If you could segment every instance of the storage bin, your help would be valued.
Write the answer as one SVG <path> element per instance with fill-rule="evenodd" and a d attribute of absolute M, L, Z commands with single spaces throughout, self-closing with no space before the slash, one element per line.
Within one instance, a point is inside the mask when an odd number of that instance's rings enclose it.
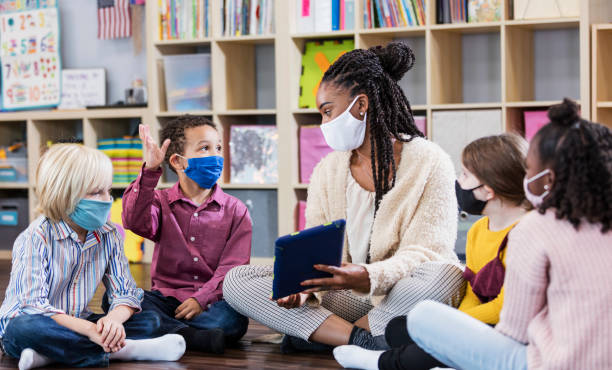
<path fill-rule="evenodd" d="M 0 182 L 22 182 L 24 183 L 28 181 L 27 170 L 27 158 L 23 157 L 9 157 L 0 159 Z"/>
<path fill-rule="evenodd" d="M 14 243 L 19 234 L 29 226 L 29 213 L 27 191 L 3 191 L 0 195 L 0 235 L 3 235 L 0 239 L 0 250 L 8 250 L 12 249 Z"/>
<path fill-rule="evenodd" d="M 166 97 L 167 109 L 170 111 L 182 111 L 205 110 L 211 109 L 211 84 L 210 53 L 202 53 L 200 54 L 176 55 L 164 56 L 164 72 L 166 91 Z"/>

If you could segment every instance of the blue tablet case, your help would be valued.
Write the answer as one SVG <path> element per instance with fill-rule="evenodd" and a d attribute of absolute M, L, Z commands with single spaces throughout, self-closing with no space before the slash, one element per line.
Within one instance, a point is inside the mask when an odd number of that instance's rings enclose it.
<path fill-rule="evenodd" d="M 301 282 L 309 279 L 331 277 L 331 274 L 316 270 L 312 267 L 317 264 L 340 266 L 342 259 L 342 252 L 344 239 L 345 219 L 332 222 L 278 238 L 275 243 L 274 272 L 272 290 L 272 299 L 276 300 L 302 291 L 309 288 L 300 285 Z"/>

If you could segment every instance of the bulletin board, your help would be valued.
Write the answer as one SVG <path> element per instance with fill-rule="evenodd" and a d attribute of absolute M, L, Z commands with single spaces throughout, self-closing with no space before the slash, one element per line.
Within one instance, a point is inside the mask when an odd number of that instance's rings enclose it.
<path fill-rule="evenodd" d="M 2 79 L 2 110 L 16 110 L 57 106 L 60 102 L 61 96 L 61 64 L 59 50 L 59 18 L 57 6 L 25 11 L 0 14 L 0 55 Z"/>

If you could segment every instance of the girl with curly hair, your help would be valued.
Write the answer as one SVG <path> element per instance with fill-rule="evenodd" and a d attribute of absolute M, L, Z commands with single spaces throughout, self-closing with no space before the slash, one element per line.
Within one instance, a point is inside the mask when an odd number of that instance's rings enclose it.
<path fill-rule="evenodd" d="M 597 369 L 612 368 L 612 316 L 608 313 L 612 302 L 610 267 L 612 260 L 612 134 L 608 128 L 579 118 L 577 105 L 566 98 L 562 104 L 552 107 L 548 113 L 550 123 L 538 132 L 531 143 L 527 158 L 527 172 L 524 183 L 526 196 L 536 209 L 521 220 L 509 237 L 505 283 L 505 298 L 498 325 L 494 329 L 454 309 L 432 302 L 423 302 L 415 307 L 408 317 L 408 329 L 415 342 L 443 363 L 459 369 Z"/>

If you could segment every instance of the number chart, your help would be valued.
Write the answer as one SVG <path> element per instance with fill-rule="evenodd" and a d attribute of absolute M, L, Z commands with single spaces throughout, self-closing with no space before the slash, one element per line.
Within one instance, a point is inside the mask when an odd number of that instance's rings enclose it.
<path fill-rule="evenodd" d="M 61 96 L 61 69 L 59 49 L 59 26 L 58 11 L 56 7 L 0 14 L 0 55 L 2 79 L 2 106 L 4 110 L 16 110 L 41 107 L 53 107 L 59 104 Z"/>

